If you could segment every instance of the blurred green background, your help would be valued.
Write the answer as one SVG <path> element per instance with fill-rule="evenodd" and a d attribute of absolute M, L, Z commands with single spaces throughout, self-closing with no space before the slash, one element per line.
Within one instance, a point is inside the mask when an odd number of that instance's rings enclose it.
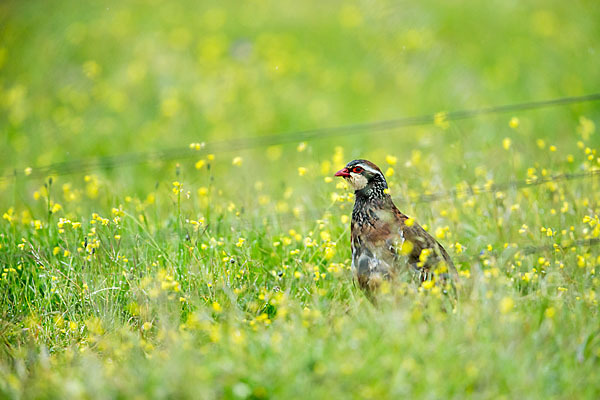
<path fill-rule="evenodd" d="M 3 1 L 0 7 L 0 131 L 0 168 L 5 171 L 100 155 L 155 150 L 224 138 L 236 138 L 402 117 L 451 110 L 584 94 L 599 90 L 600 40 L 600 5 L 594 1 L 487 1 L 441 1 L 285 2 L 252 0 L 211 2 L 114 1 L 90 2 Z M 419 144 L 419 129 L 403 130 L 389 140 L 398 156 L 410 156 L 410 148 L 424 148 L 432 141 L 452 144 L 467 139 L 478 153 L 488 141 L 506 135 L 506 119 L 492 126 L 488 117 L 483 121 L 461 123 L 452 132 L 434 132 Z M 574 111 L 589 111 L 590 105 L 543 111 L 534 128 L 555 137 L 568 133 L 563 117 Z M 336 141 L 352 147 L 352 156 L 381 148 L 381 139 L 366 135 Z M 325 142 L 320 149 L 329 154 L 336 142 Z"/>

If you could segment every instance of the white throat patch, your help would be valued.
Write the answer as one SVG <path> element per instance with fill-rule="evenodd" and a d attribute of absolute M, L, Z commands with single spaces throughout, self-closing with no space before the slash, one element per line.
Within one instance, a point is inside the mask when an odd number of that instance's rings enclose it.
<path fill-rule="evenodd" d="M 350 176 L 348 177 L 347 178 L 347 182 L 348 181 L 355 191 L 360 190 L 367 186 L 368 181 L 367 180 L 363 175 L 354 173 L 355 172 L 350 172 Z"/>

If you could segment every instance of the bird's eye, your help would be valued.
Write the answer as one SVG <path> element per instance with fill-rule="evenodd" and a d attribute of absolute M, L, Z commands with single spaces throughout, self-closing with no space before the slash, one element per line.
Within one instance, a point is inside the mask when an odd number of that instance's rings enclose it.
<path fill-rule="evenodd" d="M 355 173 L 361 173 L 363 170 L 363 168 L 359 166 L 355 166 L 357 167 L 354 167 L 352 171 Z"/>

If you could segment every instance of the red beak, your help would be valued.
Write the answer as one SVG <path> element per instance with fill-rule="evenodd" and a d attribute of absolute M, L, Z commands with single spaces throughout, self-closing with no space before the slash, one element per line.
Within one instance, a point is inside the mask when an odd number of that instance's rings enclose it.
<path fill-rule="evenodd" d="M 347 168 L 344 168 L 336 172 L 334 176 L 346 177 L 350 176 L 350 174 Z"/>

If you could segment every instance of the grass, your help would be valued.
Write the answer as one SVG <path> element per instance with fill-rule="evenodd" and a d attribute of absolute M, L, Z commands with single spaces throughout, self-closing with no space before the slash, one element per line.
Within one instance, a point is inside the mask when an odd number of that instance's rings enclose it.
<path fill-rule="evenodd" d="M 589 93 L 598 91 L 598 7 L 590 2 L 536 2 L 524 5 L 501 2 L 418 3 L 300 3 L 291 8 L 278 2 L 224 2 L 214 6 L 195 2 L 107 2 L 95 4 L 4 1 L 0 6 L 0 129 L 0 215 L 0 397 L 7 398 L 442 398 L 597 398 L 600 394 L 600 327 L 598 300 L 600 247 L 575 242 L 600 237 L 599 186 L 594 176 L 500 191 L 486 190 L 496 184 L 598 170 L 598 104 L 594 103 L 500 115 L 374 133 L 213 154 L 200 150 L 191 158 L 95 169 L 37 178 L 35 167 L 99 156 L 150 151 L 204 142 Z M 352 158 L 366 157 L 382 167 L 398 207 L 421 223 L 446 246 L 458 268 L 462 283 L 456 300 L 449 299 L 437 288 L 401 281 L 384 292 L 374 307 L 351 281 L 349 225 L 353 196 L 332 174 Z M 422 203 L 420 195 L 467 188 L 473 192 Z"/>

